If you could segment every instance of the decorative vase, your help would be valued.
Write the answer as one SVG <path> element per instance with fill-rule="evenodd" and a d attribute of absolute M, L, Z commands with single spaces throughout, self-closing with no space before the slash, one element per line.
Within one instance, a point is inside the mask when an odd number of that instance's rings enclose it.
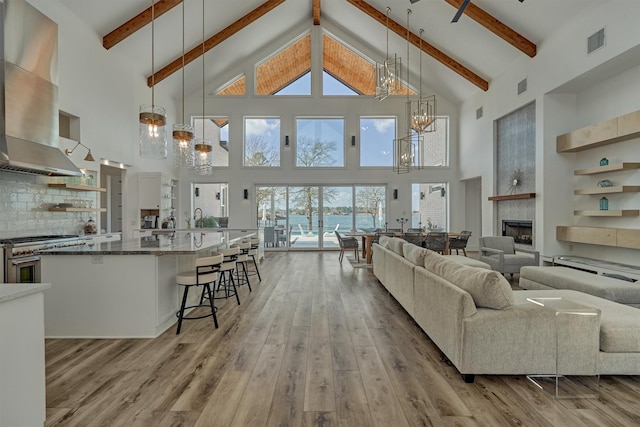
<path fill-rule="evenodd" d="M 613 182 L 607 179 L 599 181 L 597 185 L 602 188 L 608 187 L 612 187 L 613 186 Z"/>
<path fill-rule="evenodd" d="M 609 162 L 607 158 L 602 158 L 600 161 L 600 166 L 605 166 L 609 164 Z"/>
<path fill-rule="evenodd" d="M 601 210 L 608 210 L 608 200 L 606 197 L 602 197 L 599 202 L 600 211 Z"/>

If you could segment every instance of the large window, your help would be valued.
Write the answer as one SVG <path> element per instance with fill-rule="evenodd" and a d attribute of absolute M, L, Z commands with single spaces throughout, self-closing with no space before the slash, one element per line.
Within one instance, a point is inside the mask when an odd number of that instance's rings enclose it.
<path fill-rule="evenodd" d="M 396 117 L 362 117 L 360 120 L 360 166 L 376 166 L 389 167 L 393 166 L 393 141 L 396 137 Z"/>
<path fill-rule="evenodd" d="M 244 165 L 254 167 L 276 167 L 280 166 L 280 118 L 275 118 L 262 117 L 258 118 L 245 118 Z"/>
<path fill-rule="evenodd" d="M 424 154 L 422 160 L 423 166 L 448 166 L 448 153 L 449 131 L 449 117 L 436 117 L 436 130 L 433 132 L 424 133 Z"/>
<path fill-rule="evenodd" d="M 441 231 L 448 231 L 448 183 L 414 183 L 412 186 L 412 210 L 411 227 L 415 228 L 420 227 L 428 230 Z"/>
<path fill-rule="evenodd" d="M 296 166 L 301 167 L 344 167 L 344 118 L 298 118 L 296 122 L 297 137 L 296 152 Z"/>

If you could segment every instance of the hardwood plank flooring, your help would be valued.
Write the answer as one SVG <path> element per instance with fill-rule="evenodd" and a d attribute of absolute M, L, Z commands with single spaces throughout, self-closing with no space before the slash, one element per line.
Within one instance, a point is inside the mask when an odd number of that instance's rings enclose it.
<path fill-rule="evenodd" d="M 476 376 L 475 383 L 469 385 L 395 300 L 377 281 L 369 268 L 354 268 L 347 262 L 339 265 L 336 252 L 270 252 L 261 266 L 262 283 L 252 276 L 252 292 L 245 286 L 240 287 L 241 306 L 233 299 L 217 301 L 220 329 L 214 329 L 209 318 L 184 322 L 182 334 L 176 335 L 174 326 L 156 339 L 115 339 L 111 340 L 53 339 L 45 343 L 47 410 L 46 426 L 199 426 L 332 426 L 347 427 L 370 426 L 619 426 L 640 425 L 640 376 L 602 376 L 599 399 L 555 400 L 542 392 L 523 376 Z"/>

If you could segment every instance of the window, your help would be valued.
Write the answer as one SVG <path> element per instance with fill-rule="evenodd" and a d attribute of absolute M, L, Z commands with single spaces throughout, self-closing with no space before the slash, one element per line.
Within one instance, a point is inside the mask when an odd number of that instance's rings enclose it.
<path fill-rule="evenodd" d="M 386 187 L 382 186 L 357 186 L 355 189 L 355 195 L 356 229 L 368 232 L 372 232 L 376 229 L 386 229 L 386 208 L 385 204 L 386 198 Z"/>
<path fill-rule="evenodd" d="M 301 167 L 344 167 L 344 118 L 298 118 L 296 121 L 297 137 L 296 152 L 296 166 Z"/>
<path fill-rule="evenodd" d="M 309 72 L 290 83 L 275 93 L 274 95 L 311 95 L 311 73 Z"/>
<path fill-rule="evenodd" d="M 420 227 L 429 230 L 448 230 L 448 183 L 412 183 L 412 212 L 411 227 L 415 228 Z"/>
<path fill-rule="evenodd" d="M 203 138 L 203 126 L 204 128 L 204 139 L 212 143 L 213 155 L 213 167 L 224 167 L 229 166 L 229 149 L 228 147 L 229 135 L 228 131 L 229 127 L 229 121 L 227 117 L 198 117 L 192 118 L 195 138 Z"/>
<path fill-rule="evenodd" d="M 323 95 L 342 95 L 355 96 L 359 95 L 359 94 L 337 79 L 325 71 L 323 71 Z"/>
<path fill-rule="evenodd" d="M 396 117 L 362 117 L 360 120 L 360 166 L 368 167 L 372 166 L 393 167 L 393 141 L 396 137 Z"/>
<path fill-rule="evenodd" d="M 262 118 L 245 118 L 244 165 L 254 167 L 280 167 L 280 118 L 272 118 L 264 117 Z"/>
<path fill-rule="evenodd" d="M 256 65 L 256 95 L 274 95 L 299 79 L 311 70 L 311 36 L 307 33 L 270 57 Z M 301 92 L 295 95 L 310 95 L 311 91 L 310 82 L 306 93 L 302 93 L 302 87 L 297 87 Z"/>
<path fill-rule="evenodd" d="M 448 166 L 449 126 L 449 117 L 436 117 L 436 131 L 423 134 L 424 138 L 424 154 L 422 158 L 422 162 L 423 166 Z"/>

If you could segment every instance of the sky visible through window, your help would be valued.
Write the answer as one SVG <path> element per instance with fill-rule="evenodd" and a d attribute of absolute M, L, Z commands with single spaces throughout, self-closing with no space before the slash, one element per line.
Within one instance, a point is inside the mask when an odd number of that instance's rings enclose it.
<path fill-rule="evenodd" d="M 311 73 L 310 71 L 274 94 L 276 95 L 311 95 Z M 329 74 L 323 71 L 323 95 L 342 95 L 357 96 L 360 95 Z"/>
<path fill-rule="evenodd" d="M 396 119 L 393 117 L 364 117 L 360 119 L 360 166 L 371 167 L 393 167 L 393 143 L 396 133 Z"/>

